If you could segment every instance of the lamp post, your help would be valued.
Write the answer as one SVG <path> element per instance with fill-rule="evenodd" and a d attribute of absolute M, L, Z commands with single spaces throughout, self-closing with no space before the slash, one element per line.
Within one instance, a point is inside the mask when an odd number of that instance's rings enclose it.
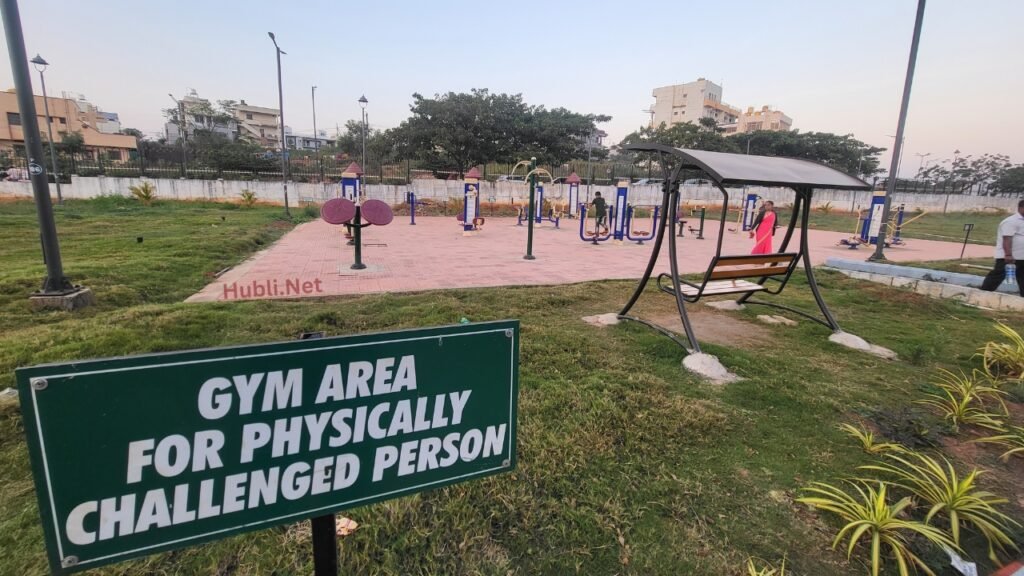
<path fill-rule="evenodd" d="M 931 155 L 930 151 L 929 153 L 916 153 L 914 154 L 920 158 L 918 176 L 923 171 L 925 164 L 924 158 Z"/>
<path fill-rule="evenodd" d="M 315 93 L 317 86 L 313 85 L 311 90 L 312 96 L 312 110 L 313 118 L 314 144 L 318 168 L 318 172 L 322 183 L 323 181 L 323 171 L 320 152 L 320 146 L 316 123 Z"/>
<path fill-rule="evenodd" d="M 181 144 L 182 156 L 182 178 L 187 178 L 187 154 L 186 150 L 187 124 L 185 116 L 185 112 L 184 103 L 176 99 L 170 92 L 168 95 L 177 105 L 179 112 L 178 116 L 179 140 Z"/>
<path fill-rule="evenodd" d="M 71 310 L 92 303 L 92 293 L 86 288 L 72 285 L 63 272 L 61 256 L 47 178 L 44 166 L 45 160 L 43 155 L 29 68 L 17 0 L 0 0 L 0 8 L 22 126 L 30 176 L 40 229 L 40 234 L 46 273 L 41 289 L 32 295 L 32 299 L 38 307 Z"/>
<path fill-rule="evenodd" d="M 363 94 L 358 101 L 362 110 L 362 147 L 361 164 L 364 172 L 368 170 L 368 167 L 366 161 L 366 149 L 367 127 L 367 121 L 366 108 L 368 101 Z"/>
<path fill-rule="evenodd" d="M 879 229 L 875 251 L 868 261 L 875 261 L 885 260 L 884 249 L 886 234 L 886 228 L 890 215 L 892 198 L 895 192 L 898 175 L 899 163 L 901 159 L 905 125 L 917 56 L 926 1 L 918 0 L 915 22 L 903 92 L 892 160 L 890 166 L 890 170 L 882 216 L 882 225 Z"/>
<path fill-rule="evenodd" d="M 56 187 L 56 191 L 59 205 L 63 205 L 60 178 L 53 140 L 52 123 L 48 107 L 48 101 L 44 74 L 45 70 L 48 65 L 47 61 L 38 54 L 30 61 L 35 67 L 39 73 L 43 95 L 45 119 L 47 124 L 49 148 Z"/>
<path fill-rule="evenodd" d="M 750 145 L 753 140 L 757 138 L 753 137 L 748 137 L 746 145 L 746 155 L 750 155 Z"/>
<path fill-rule="evenodd" d="M 283 191 L 286 216 L 290 216 L 287 185 L 288 177 L 288 169 L 285 130 L 285 124 L 283 110 L 283 92 L 281 66 L 281 55 L 286 53 L 278 46 L 275 36 L 273 32 L 267 32 L 274 45 L 276 55 L 279 102 L 280 136 L 282 176 Z"/>

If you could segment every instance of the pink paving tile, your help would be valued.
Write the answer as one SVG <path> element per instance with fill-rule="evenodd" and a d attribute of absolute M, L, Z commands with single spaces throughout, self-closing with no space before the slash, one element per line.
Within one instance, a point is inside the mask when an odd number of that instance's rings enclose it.
<path fill-rule="evenodd" d="M 565 220 L 558 230 L 548 223 L 535 228 L 534 247 L 535 261 L 524 260 L 527 229 L 515 225 L 515 219 L 488 218 L 485 228 L 475 236 L 464 237 L 449 217 L 418 217 L 416 226 L 410 226 L 407 219 L 397 218 L 393 224 L 365 235 L 366 242 L 387 246 L 364 246 L 363 259 L 369 268 L 362 271 L 349 270 L 355 256 L 337 228 L 319 220 L 299 225 L 275 244 L 233 268 L 187 300 L 191 302 L 224 300 L 226 286 L 230 297 L 240 296 L 242 291 L 236 288 L 277 281 L 278 292 L 259 298 L 292 298 L 448 288 L 562 284 L 604 279 L 639 279 L 651 253 L 652 243 L 615 245 L 608 242 L 596 246 L 580 240 L 577 221 Z M 705 240 L 697 240 L 689 234 L 678 242 L 680 271 L 686 273 L 704 272 L 714 253 L 718 224 L 710 221 L 705 228 Z M 961 245 L 957 243 L 911 239 L 903 246 L 886 249 L 886 256 L 893 261 L 952 259 L 959 256 Z M 808 237 L 812 262 L 822 265 L 827 257 L 867 259 L 868 249 L 852 250 L 837 245 L 848 233 L 811 230 Z M 753 244 L 744 233 L 724 232 L 722 254 L 748 254 Z M 991 257 L 992 247 L 968 244 L 965 257 Z M 668 271 L 667 241 L 655 272 Z M 304 283 L 318 280 L 321 291 L 303 291 Z M 779 231 L 775 242 L 780 242 L 784 230 Z"/>

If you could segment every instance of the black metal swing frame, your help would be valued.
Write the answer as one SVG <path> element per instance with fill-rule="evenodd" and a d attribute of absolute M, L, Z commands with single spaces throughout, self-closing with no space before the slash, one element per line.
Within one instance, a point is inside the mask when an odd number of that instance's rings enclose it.
<path fill-rule="evenodd" d="M 706 295 L 738 294 L 737 303 L 763 305 L 791 312 L 820 324 L 834 332 L 842 330 L 824 301 L 814 275 L 808 248 L 808 227 L 813 191 L 817 188 L 867 190 L 871 187 L 861 180 L 819 163 L 806 160 L 687 150 L 660 144 L 634 144 L 623 147 L 627 150 L 657 154 L 664 177 L 661 213 L 649 261 L 635 291 L 618 314 L 619 318 L 639 322 L 660 332 L 691 353 L 700 353 L 701 349 L 686 311 L 686 303 L 695 303 Z M 678 248 L 675 234 L 669 233 L 670 273 L 659 275 L 656 281 L 658 289 L 674 297 L 687 342 L 683 342 L 671 331 L 650 321 L 629 314 L 649 282 L 660 253 L 666 230 L 678 219 L 680 172 L 685 169 L 696 169 L 706 174 L 723 195 L 715 255 L 700 283 L 681 280 L 678 269 Z M 725 256 L 721 254 L 729 202 L 728 186 L 756 185 L 791 188 L 795 194 L 792 213 L 778 252 L 762 256 Z M 756 291 L 774 295 L 782 291 L 800 263 L 822 318 L 782 304 L 750 299 Z M 796 252 L 787 252 L 798 224 L 801 232 Z M 764 267 L 723 270 L 718 268 L 766 263 Z M 770 279 L 775 285 L 769 288 L 765 285 Z M 757 278 L 751 282 L 739 278 Z"/>

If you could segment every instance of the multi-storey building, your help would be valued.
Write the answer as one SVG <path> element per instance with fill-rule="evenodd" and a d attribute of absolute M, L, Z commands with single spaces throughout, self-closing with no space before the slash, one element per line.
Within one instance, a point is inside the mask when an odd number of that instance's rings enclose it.
<path fill-rule="evenodd" d="M 264 147 L 272 149 L 280 148 L 279 109 L 249 105 L 242 99 L 240 103 L 234 109 L 234 116 L 238 126 L 238 136 L 257 143 Z"/>
<path fill-rule="evenodd" d="M 740 115 L 736 122 L 722 126 L 724 133 L 729 134 L 751 132 L 760 130 L 779 131 L 787 131 L 792 129 L 792 119 L 779 110 L 771 110 L 769 106 L 762 106 L 760 110 L 755 111 L 753 107 L 748 107 L 746 111 Z"/>
<path fill-rule="evenodd" d="M 126 161 L 137 148 L 136 138 L 132 136 L 110 133 L 110 114 L 101 112 L 94 106 L 85 101 L 66 98 L 47 97 L 45 104 L 49 106 L 50 124 L 55 142 L 60 142 L 65 134 L 74 133 L 81 134 L 86 152 L 95 158 L 110 161 Z M 24 156 L 24 137 L 16 92 L 12 89 L 0 94 L 0 149 L 9 150 L 20 156 Z M 41 135 L 44 140 L 49 137 L 43 96 L 35 95 L 36 113 Z"/>
<path fill-rule="evenodd" d="M 699 78 L 696 82 L 655 88 L 652 93 L 656 103 L 651 107 L 651 127 L 656 127 L 662 124 L 697 123 L 703 118 L 711 118 L 719 124 L 728 124 L 736 122 L 741 110 L 722 102 L 722 87 L 704 78 Z"/>

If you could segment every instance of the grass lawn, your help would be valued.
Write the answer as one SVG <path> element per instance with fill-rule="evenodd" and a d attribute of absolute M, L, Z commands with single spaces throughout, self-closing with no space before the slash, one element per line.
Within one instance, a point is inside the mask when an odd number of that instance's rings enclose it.
<path fill-rule="evenodd" d="M 827 301 L 844 328 L 899 353 L 901 361 L 889 362 L 827 343 L 825 329 L 804 320 L 796 327 L 765 326 L 753 320 L 762 310 L 705 313 L 704 327 L 726 340 L 704 346 L 745 379 L 726 386 L 712 386 L 680 370 L 681 350 L 669 340 L 633 323 L 600 329 L 581 323 L 580 316 L 617 310 L 632 290 L 630 282 L 603 282 L 554 287 L 514 287 L 303 300 L 182 304 L 214 274 L 268 243 L 292 225 L 278 219 L 280 208 L 240 209 L 223 205 L 167 202 L 146 209 L 129 201 L 103 200 L 70 203 L 57 215 L 67 275 L 94 288 L 100 305 L 75 314 L 30 312 L 26 297 L 43 275 L 32 205 L 24 201 L 0 205 L 0 389 L 14 385 L 14 367 L 45 362 L 291 339 L 303 331 L 324 330 L 330 335 L 507 318 L 522 320 L 519 467 L 512 473 L 347 511 L 362 527 L 341 541 L 341 572 L 351 574 L 737 574 L 748 556 L 786 562 L 796 575 L 864 575 L 863 549 L 848 563 L 844 552 L 829 550 L 836 523 L 794 502 L 802 485 L 857 475 L 856 466 L 873 461 L 835 426 L 864 419 L 883 430 L 920 426 L 943 431 L 937 418 L 910 403 L 920 398 L 936 368 L 969 368 L 977 346 L 995 337 L 994 319 L 1022 327 L 1024 315 L 993 314 L 823 272 L 819 278 Z M 307 523 L 270 529 L 98 569 L 94 574 L 310 574 L 313 566 Z M 46 574 L 42 535 L 17 403 L 0 401 L 0 574 Z M 972 444 L 969 461 L 990 470 L 981 484 L 1012 499 L 1005 511 L 1024 521 L 1021 461 L 1000 462 L 998 448 Z M 646 318 L 672 314 L 671 301 L 651 290 L 635 310 Z M 780 301 L 808 309 L 814 305 L 805 285 L 795 279 Z M 966 545 L 974 560 L 984 560 L 984 546 L 972 535 Z M 937 566 L 938 554 L 926 550 L 923 556 Z M 936 435 L 940 445 L 956 441 Z"/>

